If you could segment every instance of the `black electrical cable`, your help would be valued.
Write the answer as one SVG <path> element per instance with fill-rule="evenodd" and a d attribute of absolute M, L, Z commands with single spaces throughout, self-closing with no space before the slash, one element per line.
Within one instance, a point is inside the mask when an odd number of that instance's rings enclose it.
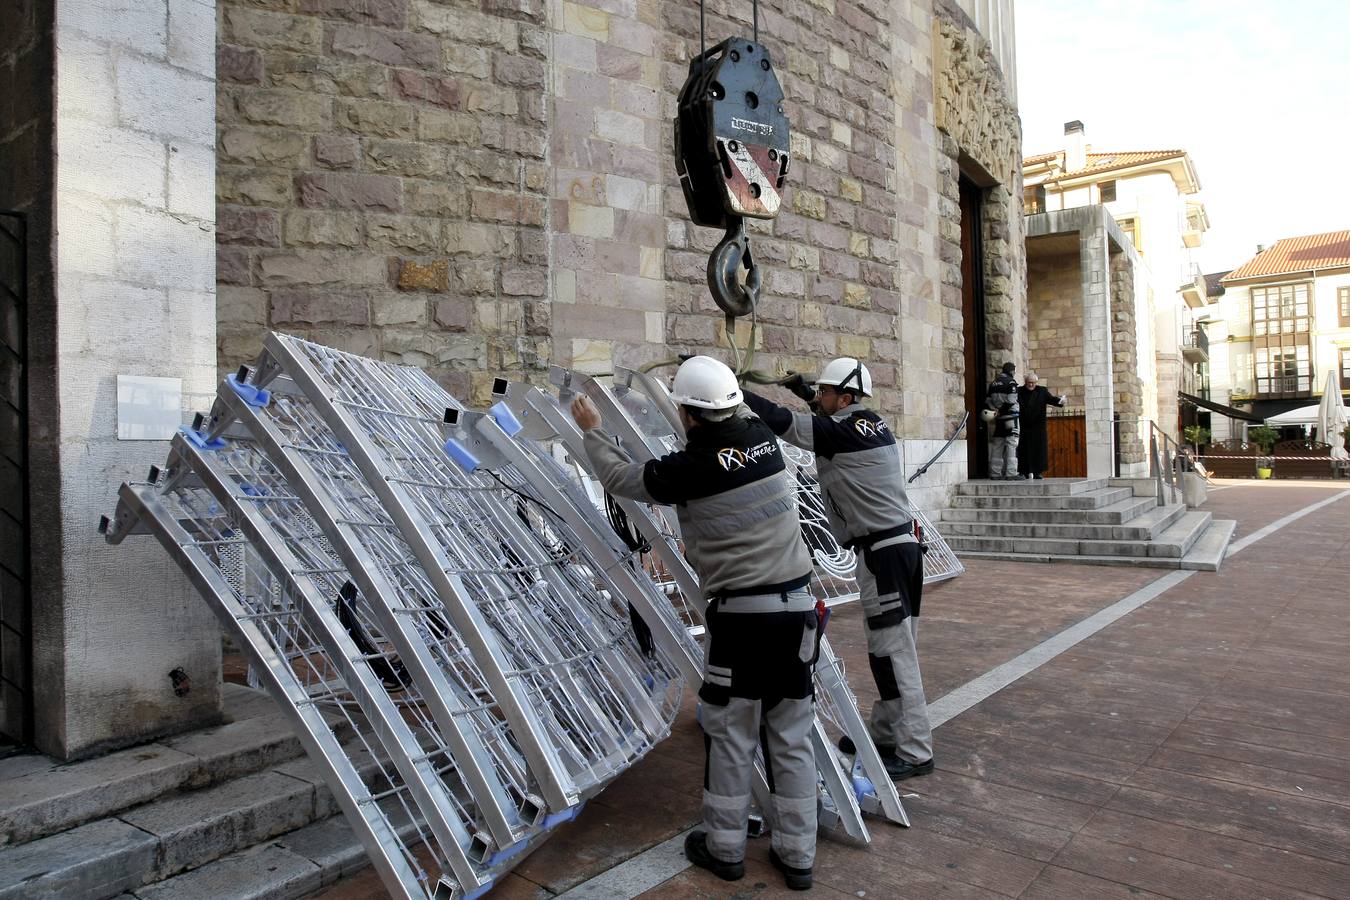
<path fill-rule="evenodd" d="M 501 487 L 525 501 L 533 504 L 542 509 L 549 514 L 566 528 L 570 527 L 564 518 L 545 502 L 518 489 L 507 483 L 493 470 L 483 467 L 483 471 L 487 472 Z M 571 555 L 572 551 L 565 539 L 559 538 L 551 543 L 547 548 L 555 558 L 561 559 Z M 525 520 L 525 526 L 532 531 L 536 530 Z M 543 539 L 548 540 L 547 536 L 540 535 Z M 525 516 L 519 516 L 524 520 Z M 518 507 L 518 517 L 520 512 Z"/>

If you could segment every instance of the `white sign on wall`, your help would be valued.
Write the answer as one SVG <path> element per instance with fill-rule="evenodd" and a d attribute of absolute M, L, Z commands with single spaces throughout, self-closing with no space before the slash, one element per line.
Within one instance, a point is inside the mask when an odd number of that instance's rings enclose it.
<path fill-rule="evenodd" d="M 182 378 L 123 375 L 117 375 L 117 424 L 119 440 L 170 440 L 182 423 Z"/>

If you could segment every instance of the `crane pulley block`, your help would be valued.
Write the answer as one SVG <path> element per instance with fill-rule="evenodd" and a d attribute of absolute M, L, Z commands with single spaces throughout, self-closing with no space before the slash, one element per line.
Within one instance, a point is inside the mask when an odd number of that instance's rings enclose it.
<path fill-rule="evenodd" d="M 744 217 L 770 219 L 777 217 L 790 160 L 789 122 L 784 112 L 784 94 L 765 46 L 742 38 L 729 38 L 691 59 L 689 75 L 679 95 L 675 132 L 676 165 L 692 221 L 701 226 L 728 228 Z"/>

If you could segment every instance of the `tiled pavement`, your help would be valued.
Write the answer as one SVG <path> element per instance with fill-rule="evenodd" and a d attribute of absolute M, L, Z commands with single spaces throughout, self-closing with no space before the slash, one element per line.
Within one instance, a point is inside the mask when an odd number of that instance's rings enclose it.
<path fill-rule="evenodd" d="M 828 897 L 1203 898 L 1350 897 L 1350 512 L 1349 496 L 1294 522 L 1230 558 L 1219 573 L 1198 573 L 937 729 L 937 772 L 904 784 L 912 829 L 873 823 L 870 849 L 821 840 L 814 895 Z M 1157 571 L 977 561 L 963 577 L 928 590 L 924 598 L 921 655 L 930 701 L 1160 577 Z M 670 740 L 618 781 L 505 880 L 491 896 L 547 899 L 696 824 L 703 744 L 689 709 Z M 1345 483 L 1239 483 L 1212 494 L 1206 509 L 1239 522 L 1239 538 L 1344 489 Z M 691 868 L 644 894 L 648 897 L 789 897 L 767 860 L 767 841 L 752 841 L 744 880 L 731 885 Z M 837 608 L 830 632 L 865 708 L 873 698 L 858 610 Z M 326 900 L 380 896 L 378 881 L 368 871 L 319 893 Z"/>

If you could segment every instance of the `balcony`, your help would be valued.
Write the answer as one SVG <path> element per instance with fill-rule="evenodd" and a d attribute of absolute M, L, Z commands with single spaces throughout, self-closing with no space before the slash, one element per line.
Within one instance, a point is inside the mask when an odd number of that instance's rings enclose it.
<path fill-rule="evenodd" d="M 1198 325 L 1188 333 L 1182 343 L 1182 351 L 1183 357 L 1187 362 L 1195 364 L 1200 363 L 1207 363 L 1209 359 L 1209 342 L 1206 330 Z"/>
<path fill-rule="evenodd" d="M 1208 288 L 1205 278 L 1198 266 L 1193 266 L 1191 274 L 1191 280 L 1181 285 L 1178 289 L 1186 305 L 1191 308 L 1203 308 L 1207 303 Z"/>
<path fill-rule="evenodd" d="M 1188 201 L 1184 229 L 1182 233 L 1183 245 L 1188 248 L 1197 248 L 1203 243 L 1203 234 L 1209 229 L 1209 221 L 1203 204 L 1196 201 Z"/>

